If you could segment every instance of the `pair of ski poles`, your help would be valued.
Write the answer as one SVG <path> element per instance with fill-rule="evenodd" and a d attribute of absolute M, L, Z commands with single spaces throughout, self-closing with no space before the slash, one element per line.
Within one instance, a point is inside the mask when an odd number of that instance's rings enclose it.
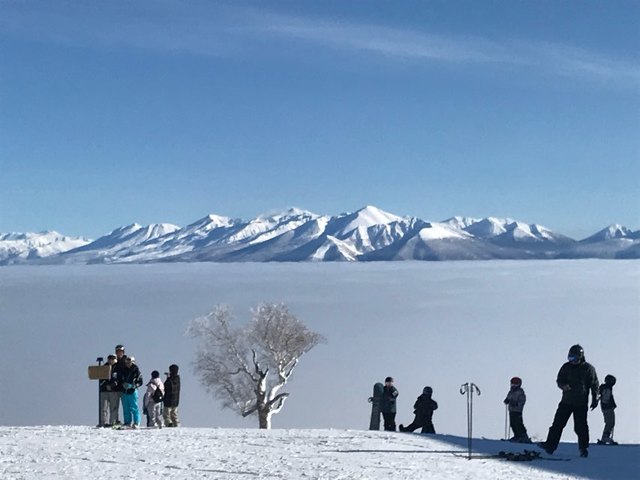
<path fill-rule="evenodd" d="M 473 411 L 473 398 L 474 390 L 479 395 L 481 394 L 480 390 L 477 385 L 471 382 L 466 383 L 461 385 L 460 390 L 460 394 L 465 395 L 466 393 L 467 407 L 467 416 L 468 438 L 468 459 L 471 459 L 472 449 L 472 433 Z"/>

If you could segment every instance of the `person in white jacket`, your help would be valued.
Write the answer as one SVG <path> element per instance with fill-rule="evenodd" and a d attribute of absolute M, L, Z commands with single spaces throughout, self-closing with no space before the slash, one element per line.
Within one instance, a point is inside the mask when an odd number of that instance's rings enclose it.
<path fill-rule="evenodd" d="M 151 379 L 147 385 L 147 389 L 143 401 L 144 407 L 148 413 L 149 417 L 149 423 L 151 427 L 157 426 L 159 428 L 163 428 L 163 417 L 162 412 L 164 393 L 164 386 L 160 378 L 159 372 L 154 370 L 151 374 Z"/>

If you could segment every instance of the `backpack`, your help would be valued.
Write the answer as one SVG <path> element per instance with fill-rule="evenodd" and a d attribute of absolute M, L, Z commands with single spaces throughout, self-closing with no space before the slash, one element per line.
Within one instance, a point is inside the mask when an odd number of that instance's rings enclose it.
<path fill-rule="evenodd" d="M 164 397 L 163 393 L 159 387 L 157 385 L 156 388 L 152 396 L 152 399 L 156 404 L 162 402 Z"/>

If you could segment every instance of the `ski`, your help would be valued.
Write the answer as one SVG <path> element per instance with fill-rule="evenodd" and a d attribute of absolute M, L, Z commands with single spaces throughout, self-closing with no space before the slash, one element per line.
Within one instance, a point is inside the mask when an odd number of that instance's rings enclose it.
<path fill-rule="evenodd" d="M 499 459 L 507 461 L 532 461 L 536 460 L 551 461 L 569 461 L 572 459 L 559 457 L 555 458 L 551 457 L 543 456 L 537 451 L 525 450 L 522 452 L 509 452 L 501 451 L 496 454 L 477 455 L 471 455 L 471 456 L 460 454 L 452 454 L 456 457 L 468 459 Z"/>

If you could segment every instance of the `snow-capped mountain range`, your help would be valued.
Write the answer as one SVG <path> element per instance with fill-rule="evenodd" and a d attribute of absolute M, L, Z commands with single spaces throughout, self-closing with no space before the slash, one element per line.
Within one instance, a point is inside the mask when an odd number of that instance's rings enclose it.
<path fill-rule="evenodd" d="M 184 262 L 289 262 L 506 259 L 609 258 L 640 258 L 640 231 L 633 231 L 621 225 L 612 225 L 579 242 L 536 224 L 529 224 L 511 219 L 455 217 L 439 222 L 428 222 L 415 217 L 399 216 L 367 205 L 356 212 L 325 216 L 294 208 L 274 215 L 264 215 L 248 221 L 211 214 L 183 228 L 171 224 L 133 225 L 121 227 L 93 241 L 82 238 L 67 237 L 55 232 L 16 234 L 0 234 L 0 264 L 66 264 Z"/>

